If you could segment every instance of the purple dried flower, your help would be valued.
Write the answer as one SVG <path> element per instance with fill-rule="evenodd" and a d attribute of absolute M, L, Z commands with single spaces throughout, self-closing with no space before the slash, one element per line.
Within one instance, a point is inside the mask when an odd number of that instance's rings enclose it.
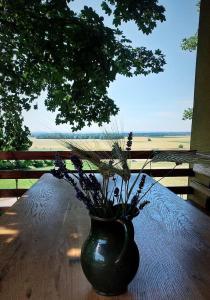
<path fill-rule="evenodd" d="M 55 156 L 55 158 L 54 163 L 55 167 L 61 168 L 65 167 L 65 163 L 57 153 Z"/>
<path fill-rule="evenodd" d="M 82 173 L 78 173 L 79 177 L 79 181 L 81 186 L 83 190 L 90 190 L 92 185 L 92 184 L 90 180 L 85 174 L 81 172 Z"/>
<path fill-rule="evenodd" d="M 91 210 L 90 209 L 92 208 L 92 204 L 91 201 L 80 189 L 76 188 L 75 187 L 76 193 L 76 195 L 77 199 L 81 201 L 86 205 L 87 209 Z"/>
<path fill-rule="evenodd" d="M 69 174 L 70 173 L 66 173 L 65 176 L 68 181 L 69 181 L 72 186 L 76 187 L 76 185 L 77 185 L 75 181 Z"/>
<path fill-rule="evenodd" d="M 141 210 L 145 207 L 144 206 L 150 203 L 150 201 L 147 201 L 147 200 L 143 202 L 139 205 L 139 210 Z"/>
<path fill-rule="evenodd" d="M 86 198 L 83 192 L 77 188 L 76 191 L 76 197 L 81 201 L 83 201 L 85 198 L 86 200 Z"/>
<path fill-rule="evenodd" d="M 93 194 L 92 195 L 94 203 L 96 206 L 99 206 L 101 201 L 99 191 L 95 190 Z"/>
<path fill-rule="evenodd" d="M 138 204 L 140 200 L 138 195 L 134 195 L 132 199 L 131 200 L 131 205 L 132 207 L 136 207 Z"/>
<path fill-rule="evenodd" d="M 117 186 L 114 191 L 114 196 L 117 197 L 119 196 L 119 188 Z"/>
<path fill-rule="evenodd" d="M 79 177 L 79 181 L 82 188 L 83 189 L 88 189 L 90 184 L 90 180 L 85 175 L 82 168 L 83 168 L 83 164 L 79 157 L 75 155 L 72 155 L 71 157 L 71 161 L 73 164 L 78 173 Z"/>
<path fill-rule="evenodd" d="M 89 174 L 90 181 L 91 185 L 91 189 L 94 190 L 100 190 L 101 189 L 101 185 L 94 174 Z"/>
<path fill-rule="evenodd" d="M 51 174 L 55 177 L 59 179 L 62 179 L 64 176 L 60 169 L 56 170 L 57 169 L 53 169 L 52 171 L 51 169 Z"/>
<path fill-rule="evenodd" d="M 138 194 L 140 194 L 143 188 L 145 183 L 146 176 L 147 175 L 143 174 L 140 181 L 138 190 L 137 191 Z"/>
<path fill-rule="evenodd" d="M 55 162 L 54 160 L 55 167 L 58 167 L 58 169 L 55 169 L 51 171 L 51 174 L 56 177 L 60 179 L 64 178 L 69 181 L 71 185 L 75 187 L 76 186 L 76 182 L 74 180 L 70 175 L 65 163 L 60 157 L 58 154 L 55 157 Z"/>
<path fill-rule="evenodd" d="M 132 144 L 133 134 L 131 131 L 128 135 L 126 146 L 127 146 L 126 149 L 128 151 L 132 150 L 131 149 Z"/>
<path fill-rule="evenodd" d="M 75 168 L 78 172 L 81 172 L 82 170 L 83 164 L 79 157 L 75 155 L 72 155 L 70 159 L 71 159 L 71 161 L 73 164 Z"/>

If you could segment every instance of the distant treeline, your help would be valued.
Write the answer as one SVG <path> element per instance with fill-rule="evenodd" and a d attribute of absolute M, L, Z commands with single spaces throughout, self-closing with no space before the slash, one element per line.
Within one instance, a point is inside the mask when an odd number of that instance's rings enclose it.
<path fill-rule="evenodd" d="M 123 136 L 127 136 L 127 134 L 109 133 L 110 134 L 94 133 L 87 133 L 83 134 L 79 133 L 35 133 L 31 136 L 34 137 L 38 139 L 120 139 L 125 137 Z"/>
<path fill-rule="evenodd" d="M 128 132 L 120 133 L 111 133 L 107 134 L 101 133 L 64 133 L 50 132 L 52 133 L 46 132 L 36 132 L 32 133 L 32 137 L 34 137 L 38 139 L 120 139 L 128 136 Z M 134 136 L 139 137 L 154 137 L 152 138 L 158 137 L 179 136 L 189 136 L 191 132 L 134 132 Z"/>

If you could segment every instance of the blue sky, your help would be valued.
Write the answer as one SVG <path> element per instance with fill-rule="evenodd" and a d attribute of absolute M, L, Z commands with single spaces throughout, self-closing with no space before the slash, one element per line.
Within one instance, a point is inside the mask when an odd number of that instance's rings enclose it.
<path fill-rule="evenodd" d="M 196 8 L 196 4 L 197 0 L 161 0 L 158 2 L 166 7 L 166 21 L 158 25 L 151 35 L 147 36 L 140 33 L 134 23 L 129 23 L 123 24 L 122 28 L 127 37 L 130 38 L 135 46 L 145 46 L 149 49 L 161 49 L 165 56 L 167 64 L 165 65 L 163 73 L 147 75 L 147 77 L 141 76 L 130 78 L 118 76 L 115 82 L 110 85 L 109 92 L 109 96 L 114 99 L 120 110 L 120 111 L 114 122 L 118 122 L 123 130 L 128 131 L 190 131 L 191 127 L 191 121 L 182 121 L 182 114 L 184 109 L 193 105 L 194 82 L 195 72 L 196 53 L 182 51 L 180 47 L 180 43 L 182 39 L 196 33 L 198 26 L 198 14 Z M 29 112 L 24 113 L 25 124 L 29 127 L 31 131 L 67 131 L 71 132 L 70 126 L 66 125 L 58 126 L 55 125 L 55 113 L 47 112 L 44 106 L 44 94 L 37 100 L 39 108 L 37 112 L 33 110 Z M 74 5 L 78 10 L 84 5 L 90 5 L 97 9 L 94 0 L 84 1 L 75 0 Z M 81 132 L 94 132 L 103 130 L 95 125 L 84 128 Z"/>

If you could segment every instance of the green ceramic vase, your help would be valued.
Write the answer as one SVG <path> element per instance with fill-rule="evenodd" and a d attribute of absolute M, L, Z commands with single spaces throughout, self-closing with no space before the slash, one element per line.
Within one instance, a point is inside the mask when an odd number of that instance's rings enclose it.
<path fill-rule="evenodd" d="M 134 240 L 134 230 L 132 222 L 113 219 L 107 219 L 91 216 L 91 228 L 90 233 L 83 245 L 81 255 L 81 262 L 82 268 L 86 277 L 98 294 L 109 296 L 118 295 L 127 292 L 127 287 L 134 277 L 138 269 L 139 263 L 139 252 L 136 244 Z"/>

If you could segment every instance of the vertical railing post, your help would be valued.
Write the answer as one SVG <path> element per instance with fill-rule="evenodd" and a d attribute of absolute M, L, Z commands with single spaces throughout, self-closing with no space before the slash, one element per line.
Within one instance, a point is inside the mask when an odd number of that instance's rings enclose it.
<path fill-rule="evenodd" d="M 210 0 L 201 0 L 199 25 L 198 36 L 197 61 L 196 62 L 195 88 L 194 95 L 194 104 L 192 124 L 191 145 L 191 150 L 197 150 L 201 152 L 210 152 Z M 205 207 L 209 204 L 206 203 L 209 201 L 207 196 L 210 185 L 210 173 L 205 167 L 201 165 L 197 166 L 193 169 L 196 173 L 195 179 L 198 183 L 193 196 L 192 200 Z M 189 179 L 189 185 L 192 185 L 192 181 Z M 201 191 L 207 191 L 204 193 Z"/>

